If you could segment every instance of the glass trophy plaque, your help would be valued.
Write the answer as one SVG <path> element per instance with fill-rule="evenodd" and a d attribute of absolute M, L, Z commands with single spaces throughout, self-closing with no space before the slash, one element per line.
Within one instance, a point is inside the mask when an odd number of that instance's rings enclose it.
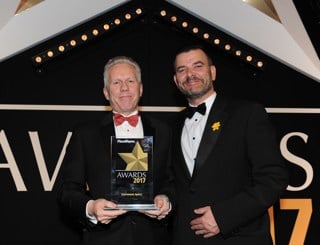
<path fill-rule="evenodd" d="M 134 210 L 141 210 L 145 209 L 150 210 L 157 209 L 154 204 L 153 199 L 153 136 L 146 136 L 140 139 L 132 139 L 116 138 L 115 136 L 111 136 L 111 198 L 117 205 L 117 209 Z"/>

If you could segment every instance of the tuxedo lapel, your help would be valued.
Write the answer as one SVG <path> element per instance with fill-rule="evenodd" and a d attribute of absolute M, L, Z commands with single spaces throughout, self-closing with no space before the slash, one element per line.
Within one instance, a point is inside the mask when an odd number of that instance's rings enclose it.
<path fill-rule="evenodd" d="M 115 134 L 114 126 L 113 122 L 112 113 L 108 113 L 103 119 L 101 123 L 101 133 L 102 141 L 105 145 L 105 149 L 110 149 L 111 140 L 111 136 L 114 136 Z"/>
<path fill-rule="evenodd" d="M 227 112 L 225 111 L 226 103 L 225 99 L 221 96 L 217 96 L 213 106 L 212 107 L 209 115 L 207 121 L 203 134 L 198 150 L 197 155 L 195 162 L 195 166 L 192 178 L 193 177 L 196 176 L 199 170 L 206 161 L 213 150 L 215 146 L 221 132 L 223 128 L 224 123 L 227 117 Z"/>
<path fill-rule="evenodd" d="M 156 131 L 152 124 L 150 120 L 142 114 L 141 115 L 142 124 L 143 126 L 144 136 L 153 136 L 153 144 L 155 144 L 156 136 Z"/>
<path fill-rule="evenodd" d="M 179 164 L 181 169 L 182 169 L 182 174 L 184 174 L 187 179 L 191 179 L 191 176 L 189 171 L 187 165 L 182 149 L 181 141 L 181 137 L 185 120 L 185 114 L 186 116 L 185 110 L 184 110 L 180 112 L 176 121 L 175 129 L 173 133 L 177 136 L 174 137 L 175 141 L 173 145 L 177 146 L 176 148 L 177 152 L 174 152 L 177 158 L 177 164 Z"/>

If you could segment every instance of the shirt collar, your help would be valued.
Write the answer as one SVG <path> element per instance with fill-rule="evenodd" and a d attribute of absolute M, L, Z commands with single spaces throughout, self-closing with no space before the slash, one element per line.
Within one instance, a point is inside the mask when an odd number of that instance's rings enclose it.
<path fill-rule="evenodd" d="M 207 109 L 205 114 L 207 115 L 210 111 L 213 104 L 216 98 L 217 94 L 214 90 L 214 93 L 211 95 L 205 100 L 202 102 L 206 104 L 206 107 Z M 193 105 L 189 103 L 190 106 L 195 106 Z"/>

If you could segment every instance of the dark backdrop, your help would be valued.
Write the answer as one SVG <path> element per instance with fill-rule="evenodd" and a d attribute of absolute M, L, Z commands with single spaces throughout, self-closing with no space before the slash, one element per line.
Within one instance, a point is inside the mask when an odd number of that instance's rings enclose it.
<path fill-rule="evenodd" d="M 147 1 L 131 1 L 131 2 L 36 46 L 0 63 L 1 76 L 0 85 L 0 178 L 2 198 L 0 203 L 2 222 L 0 243 L 14 245 L 23 243 L 32 245 L 79 244 L 78 225 L 60 215 L 56 201 L 56 184 L 59 180 L 59 163 L 64 155 L 63 151 L 75 123 L 103 116 L 104 110 L 67 110 L 60 106 L 70 105 L 81 106 L 99 106 L 108 105 L 102 94 L 103 81 L 102 79 L 103 67 L 109 58 L 118 55 L 127 55 L 137 60 L 141 64 L 144 93 L 141 105 L 146 107 L 175 108 L 185 106 L 185 101 L 174 86 L 172 64 L 175 51 L 186 44 L 199 43 L 207 47 L 217 66 L 216 90 L 220 93 L 255 100 L 265 105 L 276 128 L 279 138 L 279 146 L 287 161 L 290 174 L 290 186 L 297 188 L 287 191 L 274 207 L 274 225 L 277 244 L 319 244 L 318 228 L 320 224 L 318 190 L 320 186 L 319 175 L 320 116 L 319 83 L 297 72 L 206 24 L 166 3 L 156 1 L 152 4 Z M 32 63 L 32 57 L 99 24 L 105 19 L 112 19 L 137 6 L 143 6 L 143 14 L 135 19 L 110 31 L 39 66 Z M 264 69 L 259 69 L 206 40 L 179 27 L 158 16 L 163 7 L 208 31 L 217 35 L 223 40 L 263 60 L 265 64 Z M 160 112 L 155 109 L 152 114 L 163 119 L 171 117 L 173 112 Z M 315 110 L 297 111 L 301 108 L 310 108 Z M 38 105 L 40 108 L 30 108 L 31 105 Z"/>

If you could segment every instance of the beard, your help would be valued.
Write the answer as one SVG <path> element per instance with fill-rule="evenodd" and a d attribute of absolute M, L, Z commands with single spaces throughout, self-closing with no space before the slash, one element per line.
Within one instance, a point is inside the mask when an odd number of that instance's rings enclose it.
<path fill-rule="evenodd" d="M 192 88 L 189 90 L 181 86 L 179 86 L 179 89 L 183 95 L 185 95 L 187 99 L 196 99 L 200 98 L 209 92 L 213 87 L 213 83 L 211 82 L 207 82 L 203 79 L 202 79 L 195 77 L 191 77 L 193 78 L 188 77 L 182 84 L 188 83 L 189 81 L 197 79 L 197 80 L 201 81 L 202 85 L 203 85 L 200 89 L 194 90 Z"/>

